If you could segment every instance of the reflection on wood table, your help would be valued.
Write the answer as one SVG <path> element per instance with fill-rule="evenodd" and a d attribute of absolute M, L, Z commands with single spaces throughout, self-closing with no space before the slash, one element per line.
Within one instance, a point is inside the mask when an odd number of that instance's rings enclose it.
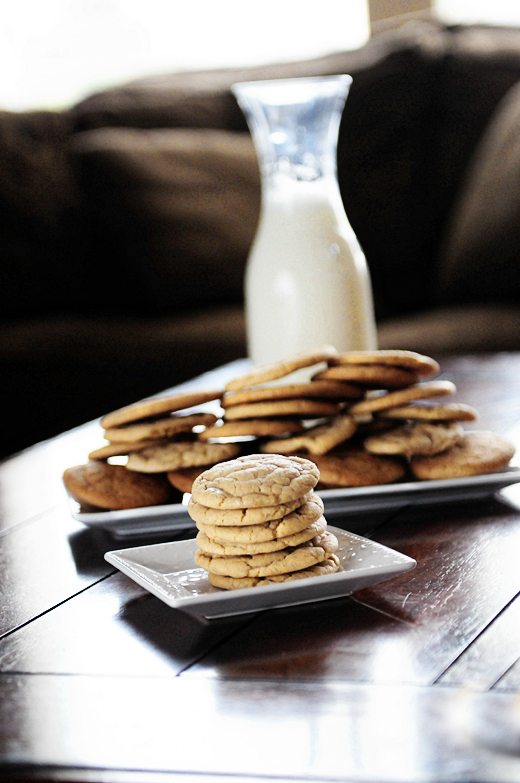
<path fill-rule="evenodd" d="M 60 480 L 63 468 L 80 461 L 97 440 L 97 423 L 93 422 L 21 453 L 0 465 L 0 779 L 80 781 L 246 780 L 309 781 L 519 781 L 520 773 L 520 485 L 465 502 L 405 507 L 334 518 L 333 525 L 355 531 L 417 560 L 417 568 L 346 597 L 202 622 L 162 602 L 103 560 L 108 550 L 194 536 L 186 530 L 120 543 L 103 530 L 88 528 L 73 518 Z M 507 435 L 520 447 L 520 354 L 445 357 L 442 376 L 456 382 L 459 399 L 479 409 L 480 419 L 473 426 Z M 214 383 L 237 371 L 229 367 L 214 371 Z"/>

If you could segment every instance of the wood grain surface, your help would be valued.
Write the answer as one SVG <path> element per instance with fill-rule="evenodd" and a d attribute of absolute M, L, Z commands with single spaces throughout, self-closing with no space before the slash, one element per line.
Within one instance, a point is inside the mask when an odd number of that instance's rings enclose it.
<path fill-rule="evenodd" d="M 338 527 L 361 525 L 366 536 L 416 558 L 416 569 L 345 598 L 202 622 L 170 608 L 106 563 L 104 552 L 127 545 L 74 521 L 60 480 L 64 468 L 82 461 L 99 442 L 99 425 L 95 421 L 13 457 L 0 466 L 0 780 L 106 781 L 256 781 L 459 782 L 518 783 L 520 772 L 520 500 L 517 486 L 491 497 L 445 505 L 390 509 L 365 518 L 333 518 Z M 510 437 L 520 446 L 520 355 L 501 354 L 487 357 L 450 357 L 441 362 L 442 376 L 457 383 L 457 400 L 476 406 L 481 416 L 470 428 L 492 429 Z M 238 372 L 236 365 L 194 382 L 194 387 L 218 383 Z M 165 540 L 154 535 L 127 546 Z"/>

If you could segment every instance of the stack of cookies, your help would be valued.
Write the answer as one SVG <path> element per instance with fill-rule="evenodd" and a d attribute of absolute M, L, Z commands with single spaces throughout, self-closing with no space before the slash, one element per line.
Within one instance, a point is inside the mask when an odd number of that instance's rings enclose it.
<path fill-rule="evenodd" d="M 108 441 L 108 445 L 88 455 L 90 459 L 99 458 L 101 452 L 128 456 L 126 464 L 127 469 L 141 473 L 161 473 L 199 466 L 207 466 L 236 455 L 239 449 L 235 443 L 224 444 L 208 443 L 198 439 L 197 433 L 216 422 L 217 416 L 213 413 L 202 411 L 193 411 L 193 407 L 220 399 L 221 390 L 190 392 L 139 402 L 105 415 L 101 420 L 104 438 Z"/>
<path fill-rule="evenodd" d="M 356 351 L 341 353 L 327 348 L 253 370 L 228 382 L 224 390 L 193 391 L 138 402 L 108 414 L 100 420 L 106 444 L 90 452 L 88 464 L 69 469 L 64 476 L 65 487 L 81 504 L 100 509 L 115 509 L 169 502 L 164 499 L 169 486 L 169 501 L 181 500 L 180 493 L 189 492 L 198 475 L 215 464 L 249 453 L 297 456 L 314 462 L 320 471 L 320 488 L 379 485 L 406 480 L 446 479 L 488 473 L 504 469 L 515 453 L 512 443 L 490 431 L 464 430 L 464 424 L 476 421 L 478 412 L 467 404 L 445 400 L 456 393 L 456 386 L 449 380 L 431 379 L 441 371 L 438 362 L 429 356 L 406 350 Z M 125 465 L 111 464 L 124 459 Z M 212 410 L 202 409 L 212 403 Z"/>
<path fill-rule="evenodd" d="M 210 584 L 225 589 L 236 589 L 278 583 L 305 577 L 329 574 L 340 570 L 340 562 L 334 553 L 338 547 L 337 538 L 329 531 L 323 513 L 323 503 L 313 490 L 319 479 L 319 472 L 314 463 L 303 458 L 278 455 L 255 454 L 242 456 L 216 465 L 200 474 L 194 481 L 188 512 L 198 528 L 195 562 L 207 571 Z"/>
<path fill-rule="evenodd" d="M 254 436 L 261 439 L 261 450 L 270 453 L 292 453 L 301 449 L 314 453 L 324 453 L 353 435 L 356 428 L 354 419 L 347 411 L 349 405 L 363 397 L 363 390 L 352 383 L 334 380 L 293 380 L 299 371 L 326 365 L 337 353 L 330 349 L 300 356 L 255 370 L 228 382 L 220 403 L 225 412 L 221 421 L 207 428 L 200 435 L 201 439 L 208 440 L 241 436 Z M 317 421 L 321 424 L 310 427 L 309 423 Z M 289 376 L 289 382 L 283 382 Z"/>
<path fill-rule="evenodd" d="M 496 471 L 507 466 L 514 453 L 513 445 L 493 432 L 464 432 L 463 423 L 477 419 L 477 410 L 463 403 L 440 403 L 433 400 L 455 394 L 456 386 L 448 380 L 430 380 L 441 370 L 438 362 L 430 357 L 406 349 L 339 353 L 333 351 L 317 352 L 253 371 L 228 383 L 221 403 L 224 409 L 223 425 L 208 427 L 201 437 L 210 439 L 220 432 L 232 433 L 238 423 L 242 432 L 266 436 L 259 445 L 259 451 L 267 453 L 304 454 L 320 467 L 322 487 L 361 486 L 390 483 L 408 478 L 426 479 L 458 477 Z M 312 367 L 319 362 L 326 363 L 305 383 L 281 383 L 280 380 L 305 367 Z M 294 417 L 284 423 L 286 433 L 269 437 L 285 413 Z"/>
<path fill-rule="evenodd" d="M 316 378 L 334 378 L 359 383 L 364 389 L 363 399 L 350 406 L 349 413 L 355 418 L 365 455 L 399 459 L 412 479 L 444 479 L 493 472 L 506 467 L 514 454 L 514 447 L 508 440 L 492 432 L 464 431 L 463 423 L 477 420 L 478 412 L 469 405 L 457 402 L 439 402 L 438 398 L 455 395 L 457 387 L 449 380 L 430 380 L 441 369 L 436 360 L 415 352 L 400 350 L 358 351 L 341 354 L 331 359 L 327 370 L 317 374 Z M 337 475 L 331 477 L 337 486 Z"/>
<path fill-rule="evenodd" d="M 190 491 L 193 477 L 206 467 L 237 455 L 241 447 L 235 443 L 209 443 L 198 438 L 198 433 L 218 420 L 216 414 L 195 408 L 205 403 L 219 401 L 222 390 L 204 390 L 184 393 L 141 401 L 105 415 L 100 422 L 106 444 L 88 453 L 88 463 L 67 469 L 62 476 L 66 489 L 84 508 L 117 510 L 166 503 L 174 500 L 174 488 L 179 492 Z M 125 465 L 109 463 L 110 458 L 125 459 Z"/>

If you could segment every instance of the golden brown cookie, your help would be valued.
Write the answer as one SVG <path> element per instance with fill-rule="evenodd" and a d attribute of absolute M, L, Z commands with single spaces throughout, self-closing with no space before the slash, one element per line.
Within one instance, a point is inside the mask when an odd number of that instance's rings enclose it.
<path fill-rule="evenodd" d="M 367 486 L 392 483 L 400 480 L 406 475 L 406 465 L 402 459 L 394 457 L 372 455 L 362 449 L 352 447 L 321 456 L 309 456 L 318 466 L 320 473 L 320 484 L 329 487 L 344 487 Z"/>
<path fill-rule="evenodd" d="M 296 356 L 290 359 L 280 361 L 267 366 L 259 367 L 239 377 L 230 380 L 226 385 L 225 390 L 230 391 L 247 388 L 263 384 L 286 376 L 301 369 L 309 367 L 326 361 L 336 354 L 335 348 L 325 348 L 324 349 Z"/>
<path fill-rule="evenodd" d="M 452 395 L 457 391 L 455 385 L 450 381 L 440 381 L 422 382 L 409 387 L 389 392 L 385 392 L 380 394 L 375 394 L 350 406 L 349 412 L 355 415 L 373 413 L 397 407 L 409 402 L 424 399 L 441 396 Z"/>
<path fill-rule="evenodd" d="M 287 574 L 274 575 L 269 577 L 255 577 L 237 578 L 208 573 L 208 579 L 212 586 L 224 589 L 240 589 L 252 587 L 258 587 L 311 577 L 316 577 L 328 575 L 337 572 L 341 570 L 341 565 L 339 560 L 335 554 L 331 554 L 324 560 L 320 563 L 305 569 Z"/>
<path fill-rule="evenodd" d="M 462 403 L 451 403 L 439 404 L 424 402 L 417 402 L 382 411 L 379 415 L 383 418 L 391 420 L 414 420 L 446 422 L 451 421 L 475 421 L 478 417 L 478 412 L 472 406 Z"/>
<path fill-rule="evenodd" d="M 367 364 L 386 365 L 407 368 L 415 372 L 422 377 L 430 376 L 439 372 L 440 366 L 436 360 L 428 356 L 413 351 L 405 350 L 390 350 L 362 351 L 354 351 L 342 353 L 332 357 L 329 361 L 330 365 L 355 364 L 369 365 Z"/>
<path fill-rule="evenodd" d="M 200 466 L 180 469 L 169 471 L 166 474 L 167 479 L 174 488 L 184 493 L 191 493 L 191 490 L 193 482 L 198 475 L 210 466 L 206 465 L 204 466 Z"/>
<path fill-rule="evenodd" d="M 515 452 L 513 444 L 505 438 L 489 431 L 472 431 L 466 433 L 462 439 L 448 450 L 434 456 L 426 457 L 413 457 L 410 463 L 411 469 L 416 478 L 423 480 L 442 479 L 447 479 L 491 473 L 501 470 L 507 467 Z"/>
<path fill-rule="evenodd" d="M 119 443 L 140 441 L 145 439 L 154 440 L 170 437 L 180 434 L 192 432 L 195 427 L 200 427 L 214 424 L 218 417 L 213 414 L 209 413 L 198 413 L 187 415 L 171 415 L 138 423 L 118 426 L 104 429 L 104 435 L 105 439 Z"/>
<path fill-rule="evenodd" d="M 463 428 L 456 422 L 439 423 L 421 422 L 408 422 L 387 432 L 371 435 L 364 440 L 364 448 L 372 454 L 383 455 L 400 455 L 408 457 L 416 455 L 432 455 L 444 451 L 457 443 L 464 434 Z"/>
<path fill-rule="evenodd" d="M 286 538 L 308 528 L 315 522 L 323 517 L 323 501 L 316 494 L 314 498 L 289 514 L 278 520 L 273 520 L 262 524 L 233 526 L 223 525 L 211 525 L 196 523 L 198 529 L 202 530 L 211 539 L 222 544 L 230 543 L 247 544 Z"/>
<path fill-rule="evenodd" d="M 351 437 L 356 431 L 357 426 L 354 418 L 348 414 L 343 414 L 335 417 L 325 424 L 315 426 L 308 429 L 302 434 L 292 437 L 267 441 L 260 446 L 260 451 L 267 453 L 278 453 L 287 454 L 304 451 L 317 455 L 324 454 L 328 452 Z"/>
<path fill-rule="evenodd" d="M 259 402 L 268 400 L 305 398 L 310 399 L 328 399 L 338 401 L 347 401 L 361 398 L 364 392 L 358 385 L 331 380 L 316 380 L 303 383 L 279 384 L 242 390 L 226 394 L 221 401 L 222 408 L 228 408 L 234 405 L 246 403 Z"/>
<path fill-rule="evenodd" d="M 384 419 L 379 416 L 373 416 L 369 414 L 367 415 L 353 415 L 356 422 L 356 438 L 361 438 L 374 433 L 378 433 L 390 430 L 396 426 L 396 420 Z"/>
<path fill-rule="evenodd" d="M 100 421 L 102 427 L 106 429 L 164 414 L 178 411 L 210 401 L 219 400 L 222 395 L 222 390 L 209 390 L 205 391 L 194 391 L 181 393 L 174 395 L 140 401 L 124 407 L 103 416 Z"/>
<path fill-rule="evenodd" d="M 215 508 L 244 508 L 275 505 L 292 501 L 303 496 L 317 485 L 319 472 L 314 464 L 305 458 L 279 455 L 256 454 L 243 456 L 219 464 L 202 473 L 195 481 L 192 488 L 193 499 L 200 504 Z"/>
<path fill-rule="evenodd" d="M 188 506 L 188 512 L 193 521 L 206 525 L 238 526 L 259 525 L 282 518 L 313 498 L 314 494 L 312 490 L 302 497 L 282 504 L 252 508 L 219 509 L 207 507 L 190 498 Z"/>
<path fill-rule="evenodd" d="M 300 546 L 322 535 L 326 530 L 327 523 L 325 519 L 321 517 L 303 530 L 284 537 L 265 541 L 229 542 L 220 542 L 208 536 L 205 529 L 200 529 L 196 537 L 196 542 L 200 550 L 209 554 L 217 556 L 225 556 L 248 555 L 272 552 L 296 546 Z"/>
<path fill-rule="evenodd" d="M 278 419 L 261 418 L 259 419 L 250 419 L 231 421 L 226 421 L 221 424 L 217 424 L 198 433 L 199 440 L 209 440 L 221 438 L 240 437 L 244 436 L 261 437 L 296 433 L 301 432 L 304 426 L 301 419 L 286 419 L 282 418 Z"/>
<path fill-rule="evenodd" d="M 171 496 L 171 488 L 164 477 L 148 476 L 132 473 L 123 466 L 119 465 L 113 465 L 103 461 L 92 461 L 85 464 L 72 467 L 65 470 L 63 476 L 63 481 L 68 493 L 80 503 L 94 506 L 101 509 L 115 510 L 149 506 L 167 503 Z"/>
<path fill-rule="evenodd" d="M 196 563 L 210 573 L 238 578 L 251 577 L 264 577 L 285 574 L 309 568 L 323 561 L 338 548 L 338 539 L 330 532 L 321 536 L 320 545 L 311 540 L 304 545 L 262 554 L 222 557 L 209 555 L 198 549 L 195 554 Z"/>
<path fill-rule="evenodd" d="M 239 420 L 262 417 L 275 417 L 279 416 L 288 417 L 295 416 L 303 418 L 313 418 L 337 415 L 341 409 L 339 404 L 330 401 L 306 399 L 301 398 L 293 400 L 283 400 L 265 401 L 235 405 L 226 409 L 225 414 L 226 421 Z"/>
<path fill-rule="evenodd" d="M 139 451 L 149 446 L 159 445 L 163 441 L 160 439 L 147 439 L 138 441 L 124 443 L 110 442 L 90 452 L 88 455 L 89 460 L 105 460 L 114 456 L 126 456 L 135 451 Z"/>
<path fill-rule="evenodd" d="M 331 366 L 313 376 L 316 381 L 326 379 L 357 383 L 365 387 L 378 388 L 382 389 L 403 387 L 416 383 L 419 379 L 419 374 L 413 370 L 399 366 L 370 364 L 371 365 L 353 364 L 342 364 L 335 366 Z"/>
<path fill-rule="evenodd" d="M 240 445 L 233 443 L 211 443 L 195 440 L 188 440 L 184 441 L 169 441 L 163 445 L 150 447 L 129 455 L 126 466 L 128 470 L 144 473 L 155 473 L 166 472 L 179 469 L 200 466 L 214 465 L 222 460 L 230 459 L 240 453 Z"/>

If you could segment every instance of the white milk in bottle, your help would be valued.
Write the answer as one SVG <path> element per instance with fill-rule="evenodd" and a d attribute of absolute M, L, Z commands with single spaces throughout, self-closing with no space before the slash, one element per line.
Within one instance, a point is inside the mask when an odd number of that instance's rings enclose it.
<path fill-rule="evenodd" d="M 369 276 L 364 256 L 345 215 L 342 205 L 333 203 L 340 198 L 324 191 L 322 181 L 293 183 L 289 180 L 282 187 L 270 189 L 265 195 L 260 223 L 247 264 L 245 286 L 247 331 L 250 356 L 255 364 L 263 364 L 328 345 L 334 346 L 338 351 L 375 349 L 376 333 Z"/>
<path fill-rule="evenodd" d="M 329 346 L 339 351 L 376 349 L 376 333 L 370 280 L 365 258 L 344 210 L 336 175 L 336 148 L 339 123 L 351 80 L 348 75 L 274 80 L 236 84 L 233 89 L 250 127 L 259 159 L 262 182 L 262 205 L 259 223 L 246 268 L 245 283 L 246 320 L 249 356 L 257 366 Z"/>

